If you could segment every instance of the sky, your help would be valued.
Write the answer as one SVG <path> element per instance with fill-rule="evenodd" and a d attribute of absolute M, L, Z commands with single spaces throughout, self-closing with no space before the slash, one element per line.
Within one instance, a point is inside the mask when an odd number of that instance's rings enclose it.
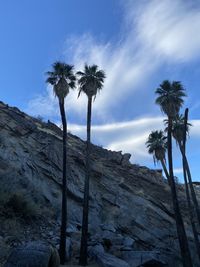
<path fill-rule="evenodd" d="M 200 147 L 200 87 L 200 1 L 196 0 L 185 1 L 181 0 L 50 0 L 8 0 L 0 2 L 0 31 L 1 35 L 0 50 L 1 73 L 0 78 L 0 100 L 12 106 L 16 106 L 28 114 L 36 117 L 41 116 L 46 120 L 50 120 L 61 125 L 57 99 L 53 95 L 52 88 L 45 83 L 46 77 L 45 73 L 50 70 L 54 61 L 61 61 L 74 65 L 75 71 L 82 70 L 85 63 L 89 64 L 96 64 L 105 71 L 106 75 L 104 86 L 93 103 L 92 118 L 92 142 L 109 149 L 133 154 L 130 162 L 154 168 L 160 168 L 160 165 L 154 166 L 152 156 L 148 154 L 145 144 L 150 131 L 163 129 L 163 121 L 165 117 L 155 103 L 155 89 L 159 87 L 163 80 L 180 81 L 186 90 L 187 96 L 181 112 L 187 107 L 189 108 L 189 119 L 192 124 L 187 149 L 193 180 L 200 181 L 199 169 Z M 83 94 L 77 99 L 78 90 L 72 90 L 66 99 L 66 110 L 69 128 L 70 132 L 85 139 L 86 133 L 86 125 L 87 99 Z M 175 175 L 182 179 L 181 155 L 174 143 L 174 161 Z"/>

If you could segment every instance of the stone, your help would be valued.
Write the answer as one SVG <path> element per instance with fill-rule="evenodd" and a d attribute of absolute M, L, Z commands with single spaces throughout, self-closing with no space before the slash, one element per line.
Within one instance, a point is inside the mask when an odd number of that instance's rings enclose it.
<path fill-rule="evenodd" d="M 123 154 L 121 162 L 122 165 L 125 166 L 130 165 L 130 161 L 129 161 L 131 157 L 131 154 L 130 153 L 126 153 L 124 154 Z"/>
<path fill-rule="evenodd" d="M 100 225 L 101 229 L 105 231 L 116 232 L 116 230 L 114 226 L 110 224 L 102 224 Z"/>
<path fill-rule="evenodd" d="M 67 237 L 69 238 L 66 238 L 66 260 L 69 261 L 70 261 L 72 254 L 72 243 L 71 238 Z"/>
<path fill-rule="evenodd" d="M 17 266 L 24 267 L 59 267 L 60 262 L 57 250 L 51 246 L 48 245 L 39 241 L 35 242 L 30 242 L 25 245 L 13 249 L 6 262 L 4 266 L 5 267 L 13 267 Z"/>
<path fill-rule="evenodd" d="M 90 249 L 90 253 L 100 267 L 129 267 L 129 264 L 126 262 L 108 253 L 105 253 L 101 244 Z"/>
<path fill-rule="evenodd" d="M 0 220 L 1 230 L 0 235 L 4 237 L 4 242 L 9 250 L 15 245 L 32 240 L 42 239 L 52 244 L 58 244 L 60 229 L 62 186 L 62 131 L 55 124 L 39 121 L 15 108 L 10 107 L 0 101 Z M 91 163 L 89 214 L 89 239 L 90 245 L 99 244 L 103 245 L 112 243 L 108 253 L 120 257 L 126 252 L 131 253 L 135 250 L 146 251 L 160 251 L 162 258 L 170 266 L 173 257 L 175 266 L 179 266 L 180 256 L 171 197 L 170 188 L 159 171 L 135 164 L 130 163 L 130 154 L 124 154 L 120 151 L 114 152 L 92 144 Z M 78 260 L 81 235 L 82 211 L 85 173 L 85 156 L 86 142 L 68 132 L 68 159 L 69 163 L 67 173 L 68 213 L 68 222 L 67 235 L 71 238 L 73 255 L 72 259 Z M 28 207 L 27 211 L 33 215 L 30 222 L 20 214 L 15 214 L 14 210 L 5 210 L 1 201 L 8 202 L 10 197 L 17 192 L 21 195 Z M 187 208 L 181 208 L 191 250 L 194 251 L 194 242 L 191 230 Z M 185 194 L 183 186 L 178 186 L 177 191 L 182 207 L 186 207 Z M 200 187 L 196 186 L 197 196 L 200 200 Z M 194 261 L 194 267 L 199 266 Z M 26 205 L 21 205 L 24 209 Z M 0 256 L 0 265 L 2 260 Z"/>
<path fill-rule="evenodd" d="M 154 251 L 126 251 L 122 253 L 122 258 L 129 263 L 130 267 L 151 266 L 160 267 L 162 267 L 167 266 L 166 262 L 165 262 L 160 254 L 160 252 Z"/>
<path fill-rule="evenodd" d="M 135 244 L 135 240 L 129 237 L 125 237 L 123 241 L 123 244 L 121 250 L 126 250 L 124 251 L 129 250 L 133 250 L 134 244 Z"/>

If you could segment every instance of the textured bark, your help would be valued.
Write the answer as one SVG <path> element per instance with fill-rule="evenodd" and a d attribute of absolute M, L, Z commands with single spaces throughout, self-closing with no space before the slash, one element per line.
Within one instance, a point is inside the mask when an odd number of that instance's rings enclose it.
<path fill-rule="evenodd" d="M 80 257 L 79 264 L 83 266 L 87 265 L 87 251 L 88 231 L 88 223 L 89 203 L 89 184 L 91 168 L 90 163 L 90 145 L 91 125 L 91 117 L 92 103 L 92 99 L 90 96 L 88 99 L 87 122 L 87 135 L 86 154 L 86 173 L 84 189 L 84 195 L 83 208 L 82 227 L 81 245 L 80 252 Z"/>
<path fill-rule="evenodd" d="M 187 176 L 186 169 L 184 164 L 184 160 L 183 163 L 183 173 L 186 191 L 186 195 L 188 207 L 190 219 L 191 224 L 194 238 L 196 248 L 199 259 L 200 261 L 200 244 L 198 236 L 198 234 L 195 223 L 195 218 L 194 211 L 191 201 L 190 197 L 188 184 L 187 180 Z"/>
<path fill-rule="evenodd" d="M 196 195 L 193 185 L 192 180 L 191 174 L 189 166 L 186 155 L 185 154 L 182 146 L 181 145 L 180 143 L 179 146 L 179 147 L 183 157 L 183 163 L 185 167 L 187 174 L 188 179 L 191 193 L 191 196 L 193 201 L 197 216 L 197 218 L 199 226 L 200 226 L 200 210 Z"/>
<path fill-rule="evenodd" d="M 169 183 L 170 185 L 172 198 L 174 211 L 175 215 L 176 225 L 179 242 L 183 264 L 184 267 L 189 267 L 193 266 L 189 249 L 188 242 L 182 217 L 178 201 L 175 183 L 174 178 L 173 169 L 172 150 L 172 120 L 169 116 L 168 121 L 168 134 L 167 138 L 168 142 L 168 152 L 169 172 Z"/>
<path fill-rule="evenodd" d="M 164 171 L 166 177 L 168 181 L 168 184 L 170 179 L 169 178 L 169 174 L 167 168 L 163 159 L 161 160 L 160 160 L 162 167 Z"/>
<path fill-rule="evenodd" d="M 63 264 L 65 263 L 66 255 L 66 235 L 67 215 L 67 189 L 66 191 L 67 184 L 66 180 L 67 162 L 67 125 L 65 112 L 64 105 L 64 99 L 59 99 L 59 104 L 62 122 L 63 128 L 63 168 L 62 187 L 62 205 L 61 222 L 60 241 L 60 246 L 59 251 L 61 264 Z"/>
<path fill-rule="evenodd" d="M 195 242 L 196 249 L 200 262 L 200 244 L 198 234 L 195 223 L 195 216 L 193 206 L 191 202 L 190 194 L 189 191 L 187 175 L 185 163 L 183 158 L 182 156 L 183 171 L 184 181 L 185 183 L 186 195 L 188 206 L 189 213 L 190 219 L 191 224 L 194 238 Z M 183 152 L 185 155 L 186 151 L 186 139 L 187 131 L 188 113 L 188 109 L 185 110 L 184 123 L 184 131 L 183 148 Z M 179 142 L 179 146 L 181 145 Z"/>

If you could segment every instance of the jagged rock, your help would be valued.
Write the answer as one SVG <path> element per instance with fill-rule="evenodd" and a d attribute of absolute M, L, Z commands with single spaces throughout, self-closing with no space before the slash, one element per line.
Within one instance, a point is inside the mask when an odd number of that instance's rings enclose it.
<path fill-rule="evenodd" d="M 127 261 L 129 263 L 130 267 L 150 266 L 157 267 L 162 267 L 167 266 L 165 261 L 162 258 L 162 257 L 159 252 L 151 251 L 131 251 L 133 252 L 128 251 L 123 253 L 123 259 Z"/>
<path fill-rule="evenodd" d="M 122 157 L 121 163 L 123 166 L 130 165 L 130 161 L 129 161 L 131 157 L 131 154 L 129 153 L 125 153 Z"/>
<path fill-rule="evenodd" d="M 125 237 L 123 241 L 123 245 L 121 249 L 121 250 L 126 251 L 133 250 L 135 242 L 135 240 L 129 237 Z"/>
<path fill-rule="evenodd" d="M 102 224 L 101 227 L 102 230 L 104 230 L 112 232 L 116 232 L 116 230 L 114 226 L 110 224 Z"/>
<path fill-rule="evenodd" d="M 95 257 L 96 262 L 98 263 L 100 267 L 129 267 L 129 264 L 126 262 L 108 253 L 104 252 L 103 246 L 99 245 L 90 249 L 90 254 L 91 254 L 94 259 Z"/>
<path fill-rule="evenodd" d="M 41 238 L 57 246 L 59 240 L 61 205 L 62 171 L 62 131 L 55 124 L 41 122 L 14 108 L 9 107 L 0 101 L 0 210 L 0 233 L 4 238 L 10 236 L 5 243 L 8 248 L 20 243 Z M 178 244 L 173 210 L 169 186 L 158 171 L 151 170 L 146 167 L 129 163 L 130 155 L 112 151 L 92 145 L 91 163 L 92 162 L 90 185 L 89 220 L 89 239 L 92 244 L 111 245 L 108 251 L 118 257 L 122 257 L 124 252 L 134 252 L 134 250 L 149 251 L 159 251 L 170 267 L 172 258 L 174 266 L 179 266 L 180 260 L 180 253 Z M 76 136 L 68 134 L 68 153 L 69 167 L 67 172 L 68 214 L 69 225 L 67 230 L 72 242 L 73 259 L 77 259 L 79 253 L 81 233 L 82 211 L 85 171 L 85 153 L 86 143 Z M 4 205 L 17 191 L 28 207 L 27 212 L 31 213 L 32 221 L 28 221 L 22 215 L 5 209 Z M 182 211 L 192 253 L 195 259 L 195 251 L 192 233 L 189 224 L 189 217 L 186 207 L 184 188 L 178 186 L 178 195 L 182 205 Z M 133 245 L 131 240 L 124 242 L 125 237 L 134 240 Z M 200 189 L 196 186 L 197 194 L 200 198 Z M 108 229 L 102 229 L 103 224 Z M 55 236 L 49 234 L 52 230 Z"/>
<path fill-rule="evenodd" d="M 71 238 L 68 237 L 66 240 L 66 259 L 67 261 L 71 260 L 72 252 L 72 243 Z"/>
<path fill-rule="evenodd" d="M 59 267 L 60 262 L 58 253 L 56 249 L 51 246 L 48 245 L 40 242 L 32 242 L 20 247 L 13 249 L 7 261 L 4 266 L 5 267 L 13 267 L 17 266 L 24 267 Z"/>

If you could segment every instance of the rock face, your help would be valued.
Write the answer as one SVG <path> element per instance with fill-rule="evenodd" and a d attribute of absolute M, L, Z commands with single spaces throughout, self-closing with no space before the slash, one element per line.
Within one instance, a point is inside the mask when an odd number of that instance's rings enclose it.
<path fill-rule="evenodd" d="M 32 242 L 23 246 L 13 249 L 4 267 L 13 267 L 17 266 L 24 267 L 59 267 L 59 264 L 60 265 L 58 252 L 52 247 L 44 243 L 38 242 Z"/>
<path fill-rule="evenodd" d="M 132 266 L 171 266 L 182 266 L 181 263 L 174 218 L 171 204 L 170 189 L 160 172 L 129 163 L 130 155 L 106 150 L 96 146 L 92 146 L 92 174 L 90 187 L 89 244 L 91 248 L 99 245 L 103 246 L 106 256 L 111 255 L 122 260 L 126 264 Z M 5 247 L 13 247 L 31 240 L 42 239 L 56 246 L 59 242 L 62 170 L 62 132 L 58 127 L 50 122 L 44 123 L 21 112 L 16 108 L 12 108 L 0 102 L 0 216 L 0 239 Z M 79 254 L 84 179 L 85 169 L 85 142 L 69 133 L 68 156 L 69 163 L 68 176 L 68 210 L 69 216 L 67 234 L 70 238 L 72 259 L 76 262 Z M 178 192 L 184 216 L 192 253 L 195 259 L 195 251 L 193 239 L 189 225 L 183 188 L 179 185 Z M 145 262 L 137 263 L 139 258 L 145 259 Z"/>

